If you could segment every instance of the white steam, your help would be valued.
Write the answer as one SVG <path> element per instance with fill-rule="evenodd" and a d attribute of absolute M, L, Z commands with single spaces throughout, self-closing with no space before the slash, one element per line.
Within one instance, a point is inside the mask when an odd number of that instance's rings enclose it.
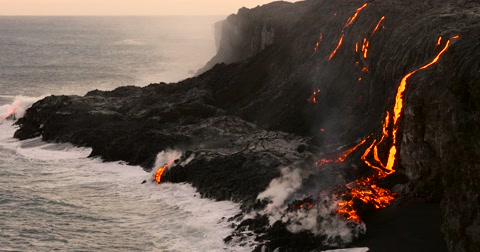
<path fill-rule="evenodd" d="M 161 151 L 161 152 L 157 154 L 156 162 L 155 163 L 155 167 L 158 168 L 163 166 L 168 163 L 170 163 L 175 160 L 180 158 L 182 156 L 182 152 L 177 150 L 172 150 L 166 149 L 168 150 Z"/>
<path fill-rule="evenodd" d="M 268 206 L 268 210 L 272 210 L 284 206 L 285 202 L 290 195 L 298 190 L 302 185 L 302 179 L 301 174 L 299 169 L 289 168 L 291 167 L 286 167 L 281 170 L 281 177 L 272 180 L 268 188 L 263 192 L 258 195 L 257 199 L 263 199 L 268 198 L 272 201 Z"/>
<path fill-rule="evenodd" d="M 45 97 L 46 96 L 38 97 L 16 96 L 11 104 L 3 105 L 0 106 L 0 123 L 2 123 L 6 120 L 12 119 L 13 120 L 19 119 L 19 118 L 23 117 L 26 111 L 32 104 L 41 99 Z"/>
<path fill-rule="evenodd" d="M 336 214 L 337 208 L 337 200 L 329 196 L 329 193 L 323 193 L 316 199 L 317 201 L 312 209 L 301 209 L 289 211 L 287 209 L 293 194 L 297 192 L 302 186 L 303 179 L 302 175 L 306 173 L 297 168 L 286 167 L 281 170 L 281 177 L 272 180 L 268 188 L 263 192 L 258 195 L 257 199 L 262 200 L 267 198 L 270 202 L 263 213 L 268 215 L 270 224 L 273 225 L 277 220 L 287 224 L 287 229 L 293 233 L 298 233 L 304 231 L 309 231 L 318 236 L 327 236 L 324 245 L 333 246 L 342 246 L 351 242 L 361 234 L 366 233 L 366 224 L 348 221 L 343 217 Z M 260 213 L 253 213 L 248 216 L 254 214 L 262 214 Z"/>

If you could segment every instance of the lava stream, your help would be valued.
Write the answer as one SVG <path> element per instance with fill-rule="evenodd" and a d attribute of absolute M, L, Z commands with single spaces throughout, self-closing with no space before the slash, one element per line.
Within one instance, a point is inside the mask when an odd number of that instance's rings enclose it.
<path fill-rule="evenodd" d="M 343 42 L 345 35 L 345 31 L 349 26 L 353 24 L 353 23 L 356 19 L 361 11 L 366 7 L 368 6 L 368 3 L 365 3 L 365 4 L 358 8 L 357 9 L 353 15 L 354 16 L 349 17 L 346 22 L 341 32 L 342 35 L 341 36 L 338 42 L 336 47 L 329 56 L 328 60 L 330 61 L 336 54 L 338 50 L 341 46 L 343 43 Z"/>
<path fill-rule="evenodd" d="M 159 184 L 160 184 L 161 180 L 162 177 L 167 168 L 173 164 L 175 160 L 171 160 L 171 161 L 167 163 L 163 166 L 159 168 L 156 172 L 154 176 L 154 180 Z"/>
<path fill-rule="evenodd" d="M 346 186 L 349 191 L 350 200 L 338 202 L 338 213 L 344 215 L 348 220 L 357 221 L 362 221 L 354 207 L 355 201 L 358 200 L 373 206 L 378 209 L 387 207 L 396 197 L 396 193 L 389 190 L 381 188 L 376 185 L 378 181 L 396 172 L 394 168 L 397 151 L 396 145 L 397 141 L 398 126 L 399 119 L 403 110 L 403 96 L 407 86 L 408 79 L 414 74 L 421 70 L 424 70 L 434 65 L 446 51 L 450 47 L 451 40 L 448 40 L 442 50 L 435 56 L 433 60 L 425 65 L 410 72 L 403 77 L 398 88 L 392 115 L 393 118 L 392 131 L 390 135 L 389 130 L 390 114 L 387 110 L 387 115 L 383 123 L 382 136 L 380 140 L 374 139 L 372 143 L 366 150 L 361 159 L 363 160 L 366 165 L 374 170 L 374 173 L 368 177 L 359 179 Z M 389 136 L 391 145 L 386 165 L 381 160 L 379 154 L 379 147 Z M 368 157 L 372 151 L 376 164 L 371 163 L 368 159 Z M 457 35 L 451 38 L 454 39 L 459 37 Z M 438 41 L 441 41 L 441 36 Z M 344 194 L 343 196 L 348 196 Z"/>

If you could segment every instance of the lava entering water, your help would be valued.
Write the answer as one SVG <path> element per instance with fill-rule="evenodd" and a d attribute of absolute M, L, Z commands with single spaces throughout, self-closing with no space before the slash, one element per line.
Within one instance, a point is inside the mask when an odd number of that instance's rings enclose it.
<path fill-rule="evenodd" d="M 159 168 L 156 172 L 154 176 L 154 180 L 159 184 L 160 184 L 161 180 L 162 177 L 167 168 L 173 164 L 175 160 L 171 160 L 171 161 L 167 163 L 163 166 Z"/>
<path fill-rule="evenodd" d="M 15 112 L 16 110 L 21 108 L 21 106 L 17 104 L 13 105 L 15 106 L 9 108 L 7 114 L 3 116 L 3 118 L 1 119 L 5 120 L 11 118 L 9 119 L 14 119 L 15 121 Z"/>

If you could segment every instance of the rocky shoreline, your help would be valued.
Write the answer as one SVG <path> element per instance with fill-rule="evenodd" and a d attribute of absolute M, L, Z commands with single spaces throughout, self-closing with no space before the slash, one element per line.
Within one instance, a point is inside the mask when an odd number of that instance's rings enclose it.
<path fill-rule="evenodd" d="M 110 91 L 92 91 L 84 96 L 50 96 L 34 104 L 18 122 L 20 129 L 14 134 L 18 140 L 41 136 L 46 141 L 67 142 L 92 148 L 91 156 L 99 156 L 108 161 L 122 160 L 152 170 L 158 153 L 168 149 L 182 151 L 183 157 L 165 173 L 162 181 L 191 183 L 203 197 L 241 202 L 244 216 L 236 216 L 242 222 L 225 242 L 246 242 L 250 233 L 256 237 L 257 250 L 283 248 L 287 251 L 317 250 L 347 246 L 366 232 L 358 222 L 337 222 L 338 215 L 320 214 L 328 204 L 315 201 L 326 191 L 330 192 L 372 172 L 361 159 L 368 146 L 361 146 L 342 161 L 318 168 L 315 163 L 319 160 L 338 155 L 368 136 L 382 136 L 382 123 L 395 103 L 395 95 L 402 78 L 411 73 L 404 96 L 404 105 L 399 122 L 395 174 L 379 182 L 379 186 L 394 191 L 398 196 L 391 209 L 400 209 L 408 205 L 440 204 L 443 235 L 449 251 L 475 251 L 480 245 L 480 171 L 477 166 L 480 159 L 479 97 L 480 69 L 478 58 L 480 54 L 480 5 L 471 1 L 364 1 L 352 0 L 337 2 L 311 0 L 294 3 L 276 2 L 250 10 L 242 9 L 217 26 L 221 31 L 218 53 L 197 76 L 174 84 L 158 83 L 143 88 L 130 86 Z M 282 185 L 289 181 L 280 220 L 272 223 L 273 213 L 262 215 L 275 199 L 263 201 L 257 196 L 272 188 L 273 180 Z M 350 235 L 327 235 L 321 226 L 334 224 L 343 225 Z M 376 215 L 371 205 L 357 204 L 362 216 Z M 306 230 L 304 221 L 315 211 L 315 227 Z M 310 210 L 298 209 L 309 204 L 308 196 L 315 199 Z M 296 199 L 301 201 L 296 210 L 290 206 Z M 388 150 L 379 147 L 379 156 L 388 154 Z"/>

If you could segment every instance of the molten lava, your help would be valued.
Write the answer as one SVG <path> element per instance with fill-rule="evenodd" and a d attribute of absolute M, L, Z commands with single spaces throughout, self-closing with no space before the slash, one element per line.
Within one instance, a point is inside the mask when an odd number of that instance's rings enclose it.
<path fill-rule="evenodd" d="M 317 97 L 316 97 L 321 91 L 322 90 L 318 89 L 314 91 L 312 95 L 308 100 L 309 102 L 313 103 L 317 103 Z"/>
<path fill-rule="evenodd" d="M 376 185 L 378 181 L 394 173 L 394 167 L 397 150 L 396 146 L 398 129 L 398 121 L 401 116 L 403 108 L 403 95 L 406 89 L 408 79 L 418 71 L 427 69 L 436 63 L 449 47 L 450 41 L 449 39 L 444 47 L 431 62 L 406 74 L 402 79 L 398 88 L 392 117 L 393 117 L 392 133 L 389 135 L 390 121 L 390 114 L 387 110 L 387 114 L 383 123 L 382 136 L 380 140 L 373 140 L 372 144 L 367 148 L 361 159 L 363 160 L 366 165 L 374 170 L 374 173 L 368 177 L 359 179 L 347 186 L 350 198 L 349 200 L 338 203 L 338 213 L 344 215 L 348 220 L 357 221 L 362 221 L 354 208 L 355 200 L 361 201 L 378 209 L 387 207 L 396 197 L 396 193 L 389 190 L 381 188 Z M 379 155 L 379 146 L 391 135 L 391 145 L 386 165 L 383 163 Z M 368 157 L 373 149 L 373 155 L 376 165 L 369 162 Z"/>
<path fill-rule="evenodd" d="M 373 31 L 371 35 L 373 36 L 380 27 L 381 23 L 385 20 L 385 16 L 382 16 L 380 20 L 378 22 Z"/>
<path fill-rule="evenodd" d="M 362 47 L 363 57 L 366 59 L 368 56 L 369 40 L 368 42 L 367 38 L 364 38 Z"/>
<path fill-rule="evenodd" d="M 346 22 L 341 32 L 342 35 L 341 36 L 338 42 L 336 47 L 329 56 L 328 60 L 330 61 L 336 54 L 338 50 L 341 46 L 343 43 L 343 42 L 345 35 L 345 31 L 349 26 L 353 24 L 353 23 L 356 19 L 361 11 L 366 7 L 368 6 L 368 3 L 365 3 L 365 4 L 358 8 L 357 9 L 353 15 L 354 16 L 349 17 Z"/>
<path fill-rule="evenodd" d="M 344 29 L 348 28 L 355 20 L 358 16 L 360 12 L 361 11 L 366 7 L 368 6 L 368 3 L 365 3 L 365 4 L 358 8 L 355 12 L 353 16 L 348 19 L 346 25 L 345 23 Z"/>
<path fill-rule="evenodd" d="M 158 169 L 154 176 L 154 180 L 159 184 L 160 184 L 161 180 L 162 177 L 167 168 L 173 164 L 175 160 L 173 160 L 167 163 L 163 166 Z"/>
<path fill-rule="evenodd" d="M 336 54 L 338 50 L 341 46 L 342 45 L 345 34 L 342 34 L 341 38 L 340 38 L 336 47 L 332 52 L 329 57 L 328 60 L 331 60 Z"/>
<path fill-rule="evenodd" d="M 6 115 L 2 117 L 4 118 L 1 119 L 5 120 L 10 118 L 11 119 L 10 117 L 14 117 L 12 118 L 15 119 L 15 113 L 16 109 L 22 108 L 19 106 L 21 105 L 15 104 L 14 106 L 9 108 Z"/>
<path fill-rule="evenodd" d="M 314 200 L 312 196 L 311 196 L 301 200 L 296 200 L 289 205 L 287 209 L 289 211 L 295 211 L 303 209 L 304 210 L 309 210 L 313 208 L 314 204 Z"/>
<path fill-rule="evenodd" d="M 395 103 L 392 112 L 387 111 L 382 126 L 382 134 L 378 139 L 374 138 L 361 157 L 361 159 L 368 167 L 372 169 L 372 174 L 367 177 L 361 178 L 347 185 L 346 188 L 349 191 L 340 195 L 346 200 L 337 202 L 338 210 L 336 212 L 342 215 L 348 220 L 360 222 L 361 220 L 355 208 L 356 202 L 362 202 L 375 208 L 378 209 L 387 207 L 396 197 L 396 193 L 386 189 L 380 188 L 377 184 L 379 181 L 396 172 L 394 168 L 397 152 L 397 137 L 399 126 L 399 120 L 402 114 L 404 101 L 403 97 L 410 77 L 419 71 L 424 70 L 436 64 L 449 47 L 452 39 L 457 39 L 460 35 L 455 35 L 451 39 L 447 40 L 446 44 L 430 62 L 406 74 L 400 81 L 395 99 Z M 367 142 L 374 135 L 372 134 L 353 147 L 333 158 L 323 158 L 315 163 L 318 167 L 328 163 L 337 163 L 344 162 L 348 156 L 354 152 Z M 366 37 L 364 38 L 362 47 L 363 57 L 367 59 L 369 43 Z M 382 161 L 382 150 L 388 150 L 388 154 L 385 161 Z M 382 17 L 375 27 L 374 32 L 380 27 L 381 22 L 386 18 Z M 438 37 L 437 46 L 442 44 L 442 37 Z M 354 17 L 348 21 L 346 26 L 352 24 Z M 368 72 L 368 68 L 364 67 L 361 72 Z M 361 9 L 359 8 L 354 16 L 355 19 Z M 343 36 L 336 48 L 340 47 Z M 334 56 L 335 50 L 329 59 Z"/>
<path fill-rule="evenodd" d="M 323 39 L 323 34 L 320 34 L 319 39 L 316 44 L 314 48 L 314 52 L 315 54 L 318 50 L 320 46 Z"/>

